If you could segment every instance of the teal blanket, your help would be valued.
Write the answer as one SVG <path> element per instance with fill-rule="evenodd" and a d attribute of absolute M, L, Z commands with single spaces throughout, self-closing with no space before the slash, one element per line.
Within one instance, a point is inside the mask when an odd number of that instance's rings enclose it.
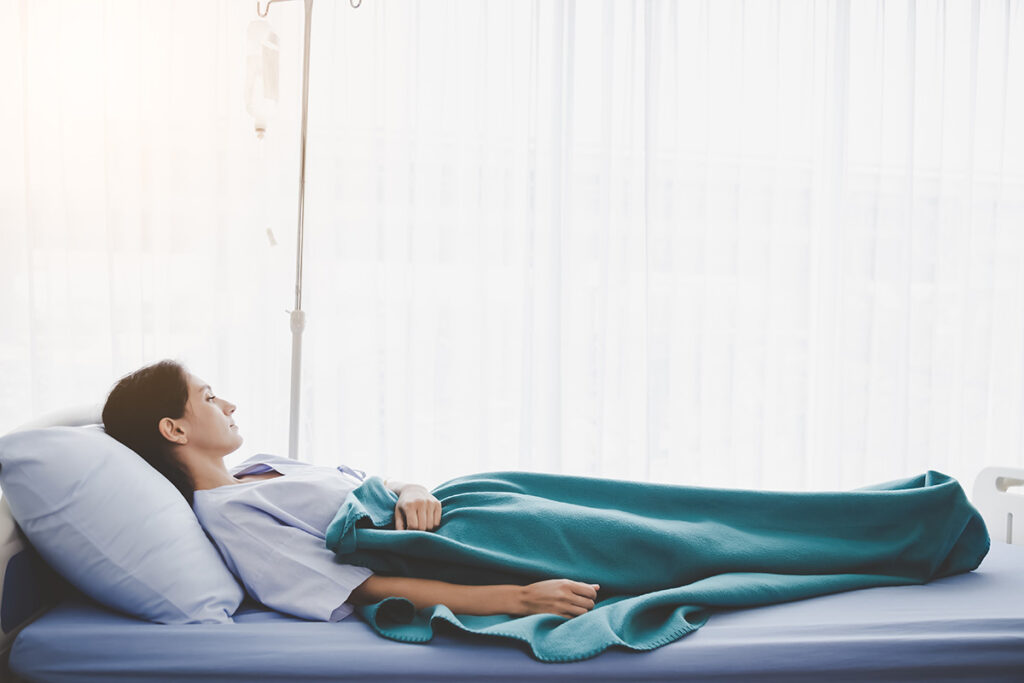
<path fill-rule="evenodd" d="M 667 485 L 520 472 L 502 472 L 467 476 L 447 482 L 432 492 L 442 502 L 442 523 L 434 532 L 394 530 L 395 495 L 373 476 L 347 497 L 327 531 L 327 544 L 341 563 L 365 566 L 380 574 L 418 577 L 468 584 L 528 583 L 551 578 L 567 578 L 601 585 L 595 609 L 572 620 L 546 613 L 522 617 L 457 615 L 441 604 L 418 612 L 408 600 L 393 597 L 358 609 L 361 615 L 380 635 L 406 642 L 429 642 L 436 624 L 446 622 L 466 632 L 521 640 L 541 661 L 571 661 L 591 657 L 614 645 L 646 651 L 680 638 L 703 625 L 715 609 L 766 605 L 865 587 L 916 584 L 975 569 L 988 551 L 989 539 L 984 522 L 955 479 L 932 470 L 918 476 L 846 492 L 778 492 Z"/>

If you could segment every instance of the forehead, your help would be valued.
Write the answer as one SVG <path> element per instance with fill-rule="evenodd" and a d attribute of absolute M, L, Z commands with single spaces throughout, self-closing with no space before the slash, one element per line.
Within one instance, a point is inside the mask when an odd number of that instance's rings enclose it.
<path fill-rule="evenodd" d="M 210 389 L 209 384 L 199 377 L 190 373 L 188 379 L 190 392 L 195 393 L 201 393 L 206 390 Z"/>

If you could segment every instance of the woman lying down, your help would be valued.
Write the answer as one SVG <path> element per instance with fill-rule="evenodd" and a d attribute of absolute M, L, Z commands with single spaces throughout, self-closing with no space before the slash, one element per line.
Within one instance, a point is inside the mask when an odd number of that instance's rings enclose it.
<path fill-rule="evenodd" d="M 259 454 L 229 470 L 222 459 L 243 444 L 232 403 L 216 395 L 208 384 L 174 361 L 161 361 L 123 377 L 111 391 L 102 412 L 106 432 L 142 456 L 181 491 L 232 572 L 254 598 L 274 609 L 311 620 L 338 621 L 357 608 L 380 634 L 402 640 L 429 640 L 435 620 L 444 620 L 465 631 L 521 639 L 543 660 L 569 660 L 591 656 L 611 645 L 649 650 L 701 627 L 714 608 L 762 605 L 871 586 L 918 584 L 976 568 L 988 550 L 987 529 L 955 480 L 937 472 L 846 492 L 774 492 L 678 486 L 518 472 L 464 476 L 429 491 L 422 486 L 368 477 L 348 466 L 320 466 Z"/>

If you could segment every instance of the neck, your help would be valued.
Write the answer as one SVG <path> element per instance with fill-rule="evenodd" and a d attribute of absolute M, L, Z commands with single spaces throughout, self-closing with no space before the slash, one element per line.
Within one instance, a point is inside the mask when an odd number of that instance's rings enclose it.
<path fill-rule="evenodd" d="M 192 479 L 194 490 L 204 490 L 239 483 L 227 470 L 222 457 L 205 455 L 186 450 L 179 453 L 179 457 Z"/>

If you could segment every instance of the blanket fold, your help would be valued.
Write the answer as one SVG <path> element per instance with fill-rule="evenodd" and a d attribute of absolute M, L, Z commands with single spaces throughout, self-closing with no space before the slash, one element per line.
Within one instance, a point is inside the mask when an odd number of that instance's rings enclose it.
<path fill-rule="evenodd" d="M 670 642 L 702 626 L 714 609 L 764 605 L 866 587 L 915 584 L 975 569 L 988 551 L 989 537 L 983 521 L 955 479 L 933 470 L 918 476 L 844 492 L 779 492 L 666 485 L 522 472 L 500 472 L 461 477 L 441 485 L 432 492 L 442 503 L 442 526 L 432 532 L 394 530 L 395 495 L 373 476 L 347 497 L 327 531 L 327 544 L 341 563 L 365 566 L 380 574 L 419 577 L 468 584 L 528 583 L 551 578 L 569 578 L 602 586 L 594 610 L 571 620 L 549 614 L 524 617 L 455 615 L 443 604 L 417 612 L 409 601 L 395 597 L 359 609 L 359 613 L 384 637 L 411 642 L 429 642 L 436 624 L 443 622 L 467 632 L 525 641 L 533 655 L 543 661 L 572 661 L 594 656 L 613 644 L 644 651 Z"/>

